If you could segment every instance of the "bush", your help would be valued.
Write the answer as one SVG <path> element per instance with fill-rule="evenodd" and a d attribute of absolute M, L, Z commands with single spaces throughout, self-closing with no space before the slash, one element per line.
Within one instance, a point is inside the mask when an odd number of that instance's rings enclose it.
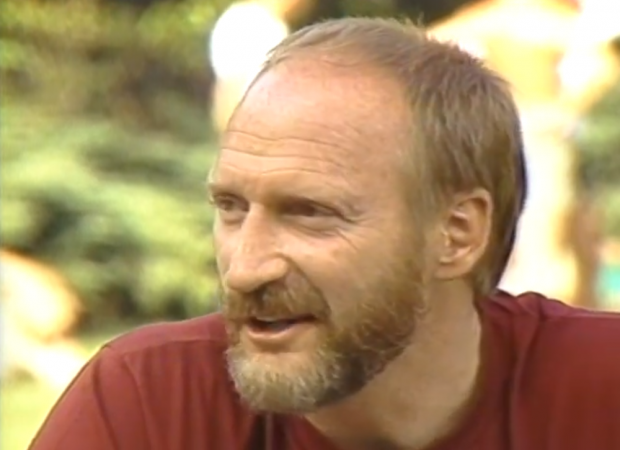
<path fill-rule="evenodd" d="M 607 234 L 620 238 L 620 129 L 619 125 L 620 109 L 620 79 L 607 95 L 597 103 L 582 121 L 575 134 L 575 141 L 580 153 L 579 175 L 584 186 L 594 193 L 605 214 L 605 230 Z"/>
<path fill-rule="evenodd" d="M 2 209 L 0 228 L 5 245 L 51 262 L 63 272 L 85 300 L 92 314 L 102 316 L 129 314 L 145 318 L 182 317 L 203 313 L 211 308 L 214 283 L 211 276 L 210 217 L 204 187 L 211 151 L 206 145 L 181 143 L 164 134 L 137 136 L 103 120 L 76 120 L 69 127 L 63 119 L 31 117 L 34 113 L 23 108 L 4 108 L 3 117 L 24 123 L 38 123 L 37 132 L 22 132 L 20 125 L 8 123 L 2 136 L 2 171 L 0 194 Z"/>
<path fill-rule="evenodd" d="M 178 318 L 201 314 L 213 308 L 214 283 L 210 242 L 210 218 L 204 186 L 212 152 L 207 107 L 211 78 L 206 62 L 206 35 L 218 12 L 213 2 L 186 0 L 182 2 L 158 2 L 142 9 L 111 2 L 40 2 L 32 0 L 7 0 L 0 3 L 0 43 L 3 49 L 3 63 L 0 72 L 2 135 L 0 198 L 2 205 L 0 225 L 4 246 L 46 261 L 61 270 L 82 297 L 91 317 L 103 319 L 131 316 L 142 319 Z"/>

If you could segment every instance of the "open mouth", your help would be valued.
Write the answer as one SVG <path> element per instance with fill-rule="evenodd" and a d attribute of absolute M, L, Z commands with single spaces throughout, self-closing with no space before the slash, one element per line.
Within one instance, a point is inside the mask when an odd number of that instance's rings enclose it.
<path fill-rule="evenodd" d="M 284 331 L 296 325 L 304 324 L 312 322 L 316 320 L 313 316 L 305 315 L 306 316 L 301 316 L 289 318 L 277 318 L 253 317 L 248 321 L 248 325 L 254 332 L 269 333 L 274 333 Z"/>

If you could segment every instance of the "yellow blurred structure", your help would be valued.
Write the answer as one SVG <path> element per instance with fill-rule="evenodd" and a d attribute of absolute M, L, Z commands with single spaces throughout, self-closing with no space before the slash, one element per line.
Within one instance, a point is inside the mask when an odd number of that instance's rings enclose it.
<path fill-rule="evenodd" d="M 618 62 L 611 48 L 612 31 L 603 38 L 590 39 L 588 24 L 596 23 L 596 10 L 602 15 L 610 5 L 603 0 L 594 0 L 587 14 L 566 0 L 484 0 L 461 9 L 444 21 L 433 26 L 429 32 L 441 40 L 452 41 L 478 56 L 510 82 L 521 113 L 529 178 L 529 196 L 520 226 L 515 251 L 501 287 L 513 293 L 531 289 L 576 305 L 594 306 L 596 267 L 596 242 L 589 242 L 589 249 L 578 246 L 583 241 L 574 235 L 587 232 L 595 234 L 591 217 L 585 217 L 575 182 L 575 154 L 566 137 L 580 115 L 599 97 L 618 75 Z M 575 220 L 590 220 L 590 223 L 575 224 Z"/>
<path fill-rule="evenodd" d="M 0 255 L 2 325 L 2 376 L 8 376 L 13 372 L 24 372 L 55 389 L 62 390 L 87 360 L 89 354 L 70 336 L 82 312 L 81 302 L 59 273 L 53 269 L 41 263 L 7 250 L 0 250 Z"/>

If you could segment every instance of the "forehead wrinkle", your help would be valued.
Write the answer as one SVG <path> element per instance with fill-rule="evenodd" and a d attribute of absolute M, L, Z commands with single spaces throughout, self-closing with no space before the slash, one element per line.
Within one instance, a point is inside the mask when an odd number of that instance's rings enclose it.
<path fill-rule="evenodd" d="M 307 189 L 322 185 L 329 185 L 336 189 L 341 190 L 349 186 L 357 171 L 351 170 L 351 166 L 339 165 L 322 158 L 317 158 L 310 164 L 303 164 L 303 159 L 296 155 L 291 157 L 269 156 L 266 161 L 264 156 L 232 151 L 241 154 L 243 158 L 225 157 L 219 158 L 210 174 L 209 181 L 219 184 L 223 183 L 231 185 L 241 183 L 266 181 L 264 177 L 281 174 L 292 179 L 286 185 L 303 185 L 311 181 L 312 185 Z M 284 164 L 278 164 L 278 158 Z M 343 171 L 347 172 L 343 177 Z"/>
<path fill-rule="evenodd" d="M 276 195 L 282 196 L 291 195 L 296 195 L 309 198 L 328 195 L 335 199 L 334 195 L 345 194 L 349 196 L 353 195 L 348 183 L 343 183 L 341 178 L 335 178 L 327 175 L 323 172 L 313 170 L 292 168 L 280 168 L 261 172 L 258 168 L 249 173 L 243 169 L 244 173 L 229 173 L 223 177 L 215 177 L 209 180 L 208 187 L 209 191 L 231 191 L 252 198 L 259 198 Z M 280 179 L 274 178 L 268 175 L 281 175 L 286 179 Z"/>
<path fill-rule="evenodd" d="M 306 173 L 318 175 L 326 175 L 325 171 L 323 171 L 306 167 L 276 167 L 268 169 L 264 169 L 257 167 L 244 167 L 237 164 L 225 162 L 225 167 L 231 168 L 239 172 L 249 172 L 256 176 L 260 176 L 281 173 L 285 174 L 288 172 L 292 172 L 296 176 L 300 173 Z"/>
<path fill-rule="evenodd" d="M 351 149 L 333 141 L 319 139 L 315 136 L 311 137 L 305 137 L 289 135 L 273 136 L 267 136 L 263 134 L 252 133 L 238 129 L 232 128 L 226 131 L 227 136 L 223 141 L 223 147 L 234 147 L 235 138 L 235 134 L 244 139 L 257 141 L 260 144 L 276 144 L 284 142 L 308 144 L 312 144 L 317 146 L 332 147 L 338 148 L 347 151 L 351 151 Z"/>
<path fill-rule="evenodd" d="M 259 145 L 249 142 L 238 142 L 234 145 L 228 144 L 220 150 L 216 165 L 218 165 L 225 161 L 228 165 L 232 160 L 247 159 L 251 160 L 251 166 L 259 168 L 267 164 L 272 165 L 280 160 L 283 165 L 288 164 L 300 167 L 299 160 L 304 160 L 317 167 L 330 167 L 327 172 L 350 172 L 354 162 L 360 158 L 353 159 L 349 156 L 354 155 L 354 150 L 341 146 L 329 144 L 325 142 L 318 143 L 299 138 L 295 139 L 287 138 L 273 141 L 268 143 Z M 239 162 L 235 164 L 238 169 L 243 169 Z"/>
<path fill-rule="evenodd" d="M 307 132 L 297 129 L 297 136 L 290 135 L 270 136 L 242 131 L 235 129 L 231 130 L 231 135 L 223 141 L 223 149 L 256 156 L 302 158 L 319 162 L 329 162 L 334 165 L 343 168 L 350 167 L 352 162 L 370 153 L 362 137 L 354 140 L 347 136 L 337 137 L 333 130 L 328 130 L 323 126 L 317 126 L 315 132 Z M 322 139 L 316 137 L 317 133 L 327 137 Z M 287 148 L 296 150 L 287 152 Z M 346 145 L 339 141 L 347 141 Z M 299 152 L 299 148 L 306 151 Z M 314 152 L 319 149 L 319 154 Z"/>

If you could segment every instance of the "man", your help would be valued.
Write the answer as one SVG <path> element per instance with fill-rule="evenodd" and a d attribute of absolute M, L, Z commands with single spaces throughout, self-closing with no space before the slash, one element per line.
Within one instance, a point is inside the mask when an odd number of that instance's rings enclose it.
<path fill-rule="evenodd" d="M 273 51 L 231 119 L 209 181 L 210 196 L 216 208 L 215 243 L 223 291 L 221 313 L 179 323 L 152 325 L 110 342 L 80 374 L 51 413 L 32 445 L 31 450 L 202 450 L 206 449 L 331 450 L 423 449 L 440 450 L 580 450 L 620 448 L 620 316 L 575 309 L 532 293 L 516 297 L 494 290 L 508 258 L 524 196 L 524 168 L 518 114 L 506 84 L 467 53 L 432 40 L 416 27 L 380 19 L 349 18 L 313 25 L 289 36 Z"/>

